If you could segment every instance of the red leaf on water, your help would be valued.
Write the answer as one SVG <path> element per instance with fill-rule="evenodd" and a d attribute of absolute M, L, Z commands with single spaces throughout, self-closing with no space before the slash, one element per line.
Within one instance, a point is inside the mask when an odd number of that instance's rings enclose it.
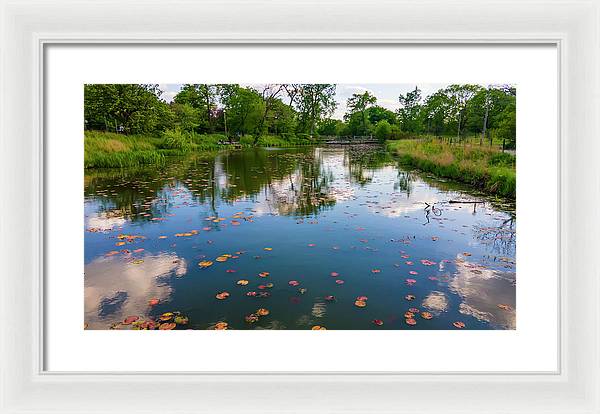
<path fill-rule="evenodd" d="M 128 325 L 138 320 L 139 318 L 139 316 L 127 316 L 122 323 L 126 325 Z"/>

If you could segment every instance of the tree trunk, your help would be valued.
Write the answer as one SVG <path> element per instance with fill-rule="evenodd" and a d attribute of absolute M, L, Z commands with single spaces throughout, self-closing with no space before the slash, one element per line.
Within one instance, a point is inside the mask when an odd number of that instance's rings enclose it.
<path fill-rule="evenodd" d="M 486 109 L 484 119 L 482 132 L 480 140 L 480 146 L 482 145 L 485 134 L 486 133 L 488 116 L 489 110 L 489 104 L 488 106 L 486 102 Z"/>

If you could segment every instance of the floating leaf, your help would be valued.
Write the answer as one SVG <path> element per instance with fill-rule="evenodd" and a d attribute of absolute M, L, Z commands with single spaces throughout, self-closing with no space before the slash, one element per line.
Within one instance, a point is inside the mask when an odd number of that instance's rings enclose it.
<path fill-rule="evenodd" d="M 417 323 L 415 319 L 411 318 L 407 318 L 405 322 L 407 322 L 405 323 L 409 325 L 413 326 L 411 325 L 416 325 L 416 323 Z"/>
<path fill-rule="evenodd" d="M 259 316 L 255 314 L 251 314 L 246 316 L 245 317 L 245 321 L 248 323 L 254 323 L 258 321 L 259 320 Z"/>
<path fill-rule="evenodd" d="M 366 301 L 362 300 L 357 300 L 354 302 L 355 306 L 362 308 L 362 307 L 366 307 L 367 303 Z"/>
<path fill-rule="evenodd" d="M 312 327 L 311 330 L 326 330 L 326 328 L 324 326 L 316 325 Z"/>
<path fill-rule="evenodd" d="M 228 260 L 228 257 L 223 255 L 224 256 L 220 256 L 215 259 L 218 262 L 224 262 Z"/>
<path fill-rule="evenodd" d="M 163 323 L 159 325 L 159 330 L 172 330 L 176 328 L 176 323 L 172 322 L 167 322 L 169 323 Z"/>
<path fill-rule="evenodd" d="M 259 308 L 256 312 L 257 315 L 260 316 L 265 316 L 269 315 L 270 311 L 264 308 Z"/>
<path fill-rule="evenodd" d="M 228 292 L 224 291 L 225 292 L 220 292 L 215 295 L 216 298 L 220 300 L 223 300 L 229 297 L 231 295 Z"/>
<path fill-rule="evenodd" d="M 164 235 L 162 235 L 157 238 L 159 239 L 165 239 L 168 237 Z"/>
<path fill-rule="evenodd" d="M 152 330 L 156 328 L 156 323 L 153 321 L 144 321 L 138 325 L 141 330 Z"/>
<path fill-rule="evenodd" d="M 270 247 L 266 247 L 262 250 L 268 251 L 272 251 L 273 249 Z"/>
<path fill-rule="evenodd" d="M 211 261 L 200 261 L 198 265 L 202 268 L 206 268 L 212 266 L 213 264 L 213 262 Z"/>
<path fill-rule="evenodd" d="M 243 286 L 248 285 L 249 281 L 244 279 L 243 279 L 236 281 L 237 285 L 239 285 Z"/>
<path fill-rule="evenodd" d="M 433 316 L 430 312 L 426 312 L 425 310 L 425 312 L 421 312 L 421 314 L 420 314 L 423 319 L 429 320 L 433 318 Z"/>
<path fill-rule="evenodd" d="M 160 320 L 164 322 L 169 321 L 174 317 L 174 313 L 170 312 L 165 312 L 167 313 L 163 313 L 159 318 Z"/>
<path fill-rule="evenodd" d="M 181 316 L 180 315 L 175 317 L 174 322 L 179 325 L 185 325 L 187 324 L 189 320 L 187 317 Z"/>
<path fill-rule="evenodd" d="M 261 272 L 257 275 L 259 275 L 259 277 L 265 278 L 269 276 L 271 274 L 268 272 Z"/>
<path fill-rule="evenodd" d="M 457 322 L 453 322 L 453 326 L 459 329 L 465 328 L 465 323 L 460 321 L 455 321 Z"/>
<path fill-rule="evenodd" d="M 122 323 L 126 325 L 130 325 L 131 324 L 139 319 L 139 316 L 127 316 Z"/>
<path fill-rule="evenodd" d="M 415 316 L 413 312 L 407 311 L 406 313 L 405 311 L 404 317 L 407 319 L 413 318 Z"/>
<path fill-rule="evenodd" d="M 228 323 L 226 322 L 219 322 L 215 324 L 213 329 L 216 330 L 227 330 L 228 328 Z"/>

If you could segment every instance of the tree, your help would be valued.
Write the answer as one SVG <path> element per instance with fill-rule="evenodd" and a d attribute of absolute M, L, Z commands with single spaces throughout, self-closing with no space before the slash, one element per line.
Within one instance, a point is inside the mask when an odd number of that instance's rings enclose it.
<path fill-rule="evenodd" d="M 312 137 L 315 133 L 318 122 L 324 118 L 331 115 L 336 108 L 337 104 L 334 98 L 336 89 L 336 84 L 303 84 L 294 86 L 294 96 L 295 106 L 298 113 L 299 122 L 298 123 L 299 132 L 309 133 Z"/>
<path fill-rule="evenodd" d="M 368 135 L 370 131 L 370 123 L 367 114 L 367 109 L 377 102 L 377 98 L 368 91 L 361 94 L 353 94 L 347 101 L 348 112 L 344 115 L 344 119 L 349 122 L 352 132 L 357 132 L 356 135 Z"/>
<path fill-rule="evenodd" d="M 174 103 L 187 104 L 198 110 L 202 114 L 198 123 L 200 132 L 213 132 L 213 114 L 216 107 L 217 89 L 217 85 L 207 84 L 185 84 L 180 91 L 174 98 Z"/>
<path fill-rule="evenodd" d="M 421 91 L 416 85 L 414 90 L 406 93 L 406 95 L 399 94 L 399 101 L 401 106 L 398 111 L 402 129 L 407 132 L 419 132 L 421 123 L 419 118 L 421 111 Z"/>
<path fill-rule="evenodd" d="M 380 120 L 385 120 L 391 125 L 397 124 L 397 115 L 392 111 L 377 105 L 367 108 L 367 117 L 369 121 L 372 125 L 376 125 Z"/>
<path fill-rule="evenodd" d="M 264 84 L 260 92 L 264 106 L 263 113 L 257 126 L 255 131 L 254 138 L 254 145 L 257 144 L 261 134 L 264 132 L 265 123 L 269 114 L 269 111 L 273 108 L 278 97 L 284 90 L 283 85 L 281 84 Z"/>
<path fill-rule="evenodd" d="M 392 128 L 388 121 L 384 120 L 380 120 L 377 124 L 375 128 L 375 137 L 381 142 L 383 142 L 391 137 L 392 129 Z"/>
<path fill-rule="evenodd" d="M 295 132 L 296 124 L 295 110 L 278 98 L 273 101 L 265 122 L 267 131 L 271 133 L 278 134 L 290 133 Z"/>
<path fill-rule="evenodd" d="M 162 92 L 157 84 L 94 84 L 84 86 L 84 115 L 88 128 L 102 128 L 102 124 L 105 130 L 112 130 L 116 132 L 133 133 L 149 133 L 161 129 L 165 124 L 165 117 L 170 117 L 170 112 L 166 103 L 160 99 Z"/>
<path fill-rule="evenodd" d="M 466 85 L 453 84 L 443 90 L 450 102 L 450 116 L 457 124 L 457 139 L 460 139 L 460 135 L 462 126 L 465 121 L 465 116 L 468 105 L 470 101 L 481 89 L 481 87 L 477 85 L 466 84 Z"/>
<path fill-rule="evenodd" d="M 424 119 L 428 133 L 433 133 L 438 136 L 439 136 L 445 132 L 446 123 L 449 116 L 451 104 L 449 98 L 444 92 L 440 90 L 429 96 L 426 100 L 422 110 Z"/>
<path fill-rule="evenodd" d="M 506 148 L 516 148 L 516 107 L 514 103 L 510 103 L 497 117 L 497 136 L 506 144 Z"/>
<path fill-rule="evenodd" d="M 345 125 L 341 120 L 329 118 L 326 118 L 320 122 L 317 131 L 319 135 L 330 136 L 339 136 L 341 131 L 344 129 Z"/>
<path fill-rule="evenodd" d="M 261 118 L 264 112 L 264 104 L 260 95 L 255 90 L 247 88 L 243 88 L 236 85 L 235 87 L 221 89 L 220 99 L 223 106 L 223 114 L 227 124 L 228 132 L 234 134 L 243 135 L 251 133 L 257 129 Z"/>
<path fill-rule="evenodd" d="M 194 131 L 198 128 L 199 124 L 200 115 L 198 110 L 189 104 L 171 103 L 171 108 L 174 114 L 174 119 L 175 123 L 181 130 L 186 131 Z"/>

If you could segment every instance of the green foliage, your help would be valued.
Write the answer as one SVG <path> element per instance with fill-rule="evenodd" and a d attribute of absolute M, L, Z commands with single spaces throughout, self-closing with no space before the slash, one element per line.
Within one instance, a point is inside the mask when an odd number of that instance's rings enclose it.
<path fill-rule="evenodd" d="M 374 133 L 376 138 L 381 142 L 383 142 L 391 137 L 392 132 L 392 128 L 388 121 L 384 120 L 380 120 L 377 124 L 375 128 L 375 132 Z"/>
<path fill-rule="evenodd" d="M 514 103 L 510 103 L 495 119 L 497 123 L 497 128 L 496 130 L 498 138 L 506 142 L 506 147 L 512 149 L 516 148 L 516 109 Z"/>
<path fill-rule="evenodd" d="M 331 115 L 337 106 L 335 99 L 336 84 L 293 84 L 288 86 L 288 95 L 293 95 L 291 100 L 298 112 L 298 127 L 297 132 L 306 133 L 312 135 L 316 132 L 317 124 L 324 118 Z"/>
<path fill-rule="evenodd" d="M 362 136 L 371 134 L 371 124 L 369 120 L 367 110 L 372 106 L 376 104 L 377 100 L 368 90 L 363 93 L 361 94 L 353 94 L 347 101 L 348 112 L 345 114 L 344 118 L 348 123 L 349 128 L 352 135 L 357 135 Z"/>
<path fill-rule="evenodd" d="M 127 134 L 146 134 L 158 131 L 171 121 L 172 114 L 164 101 L 159 98 L 162 92 L 157 85 L 135 84 L 90 84 L 84 86 L 84 113 L 86 129 L 93 129 L 117 132 L 121 131 Z"/>
<path fill-rule="evenodd" d="M 398 112 L 399 117 L 403 131 L 416 133 L 421 130 L 420 113 L 421 115 L 421 91 L 416 85 L 414 90 L 406 93 L 406 95 L 399 94 L 399 101 L 401 106 Z"/>
<path fill-rule="evenodd" d="M 375 105 L 371 107 L 367 108 L 367 116 L 369 121 L 372 125 L 376 125 L 379 121 L 383 120 L 387 121 L 391 125 L 395 125 L 397 122 L 397 117 L 394 112 L 380 106 Z"/>
<path fill-rule="evenodd" d="M 516 184 L 515 157 L 484 146 L 460 145 L 448 144 L 436 139 L 428 140 L 414 140 L 388 141 L 387 148 L 398 155 L 401 161 L 418 169 L 435 174 L 440 177 L 449 178 L 472 185 L 490 193 L 512 198 L 516 198 Z"/>
<path fill-rule="evenodd" d="M 163 144 L 163 148 L 170 149 L 174 149 L 179 150 L 183 152 L 188 152 L 191 148 L 191 140 L 188 134 L 177 129 L 178 130 L 168 130 L 163 133 L 163 137 L 164 141 Z"/>
<path fill-rule="evenodd" d="M 197 122 L 196 132 L 212 132 L 214 129 L 215 118 L 214 120 L 213 112 L 216 108 L 218 90 L 217 85 L 205 84 L 185 84 L 179 93 L 174 97 L 174 103 L 177 104 L 187 105 L 197 110 L 200 115 Z"/>

